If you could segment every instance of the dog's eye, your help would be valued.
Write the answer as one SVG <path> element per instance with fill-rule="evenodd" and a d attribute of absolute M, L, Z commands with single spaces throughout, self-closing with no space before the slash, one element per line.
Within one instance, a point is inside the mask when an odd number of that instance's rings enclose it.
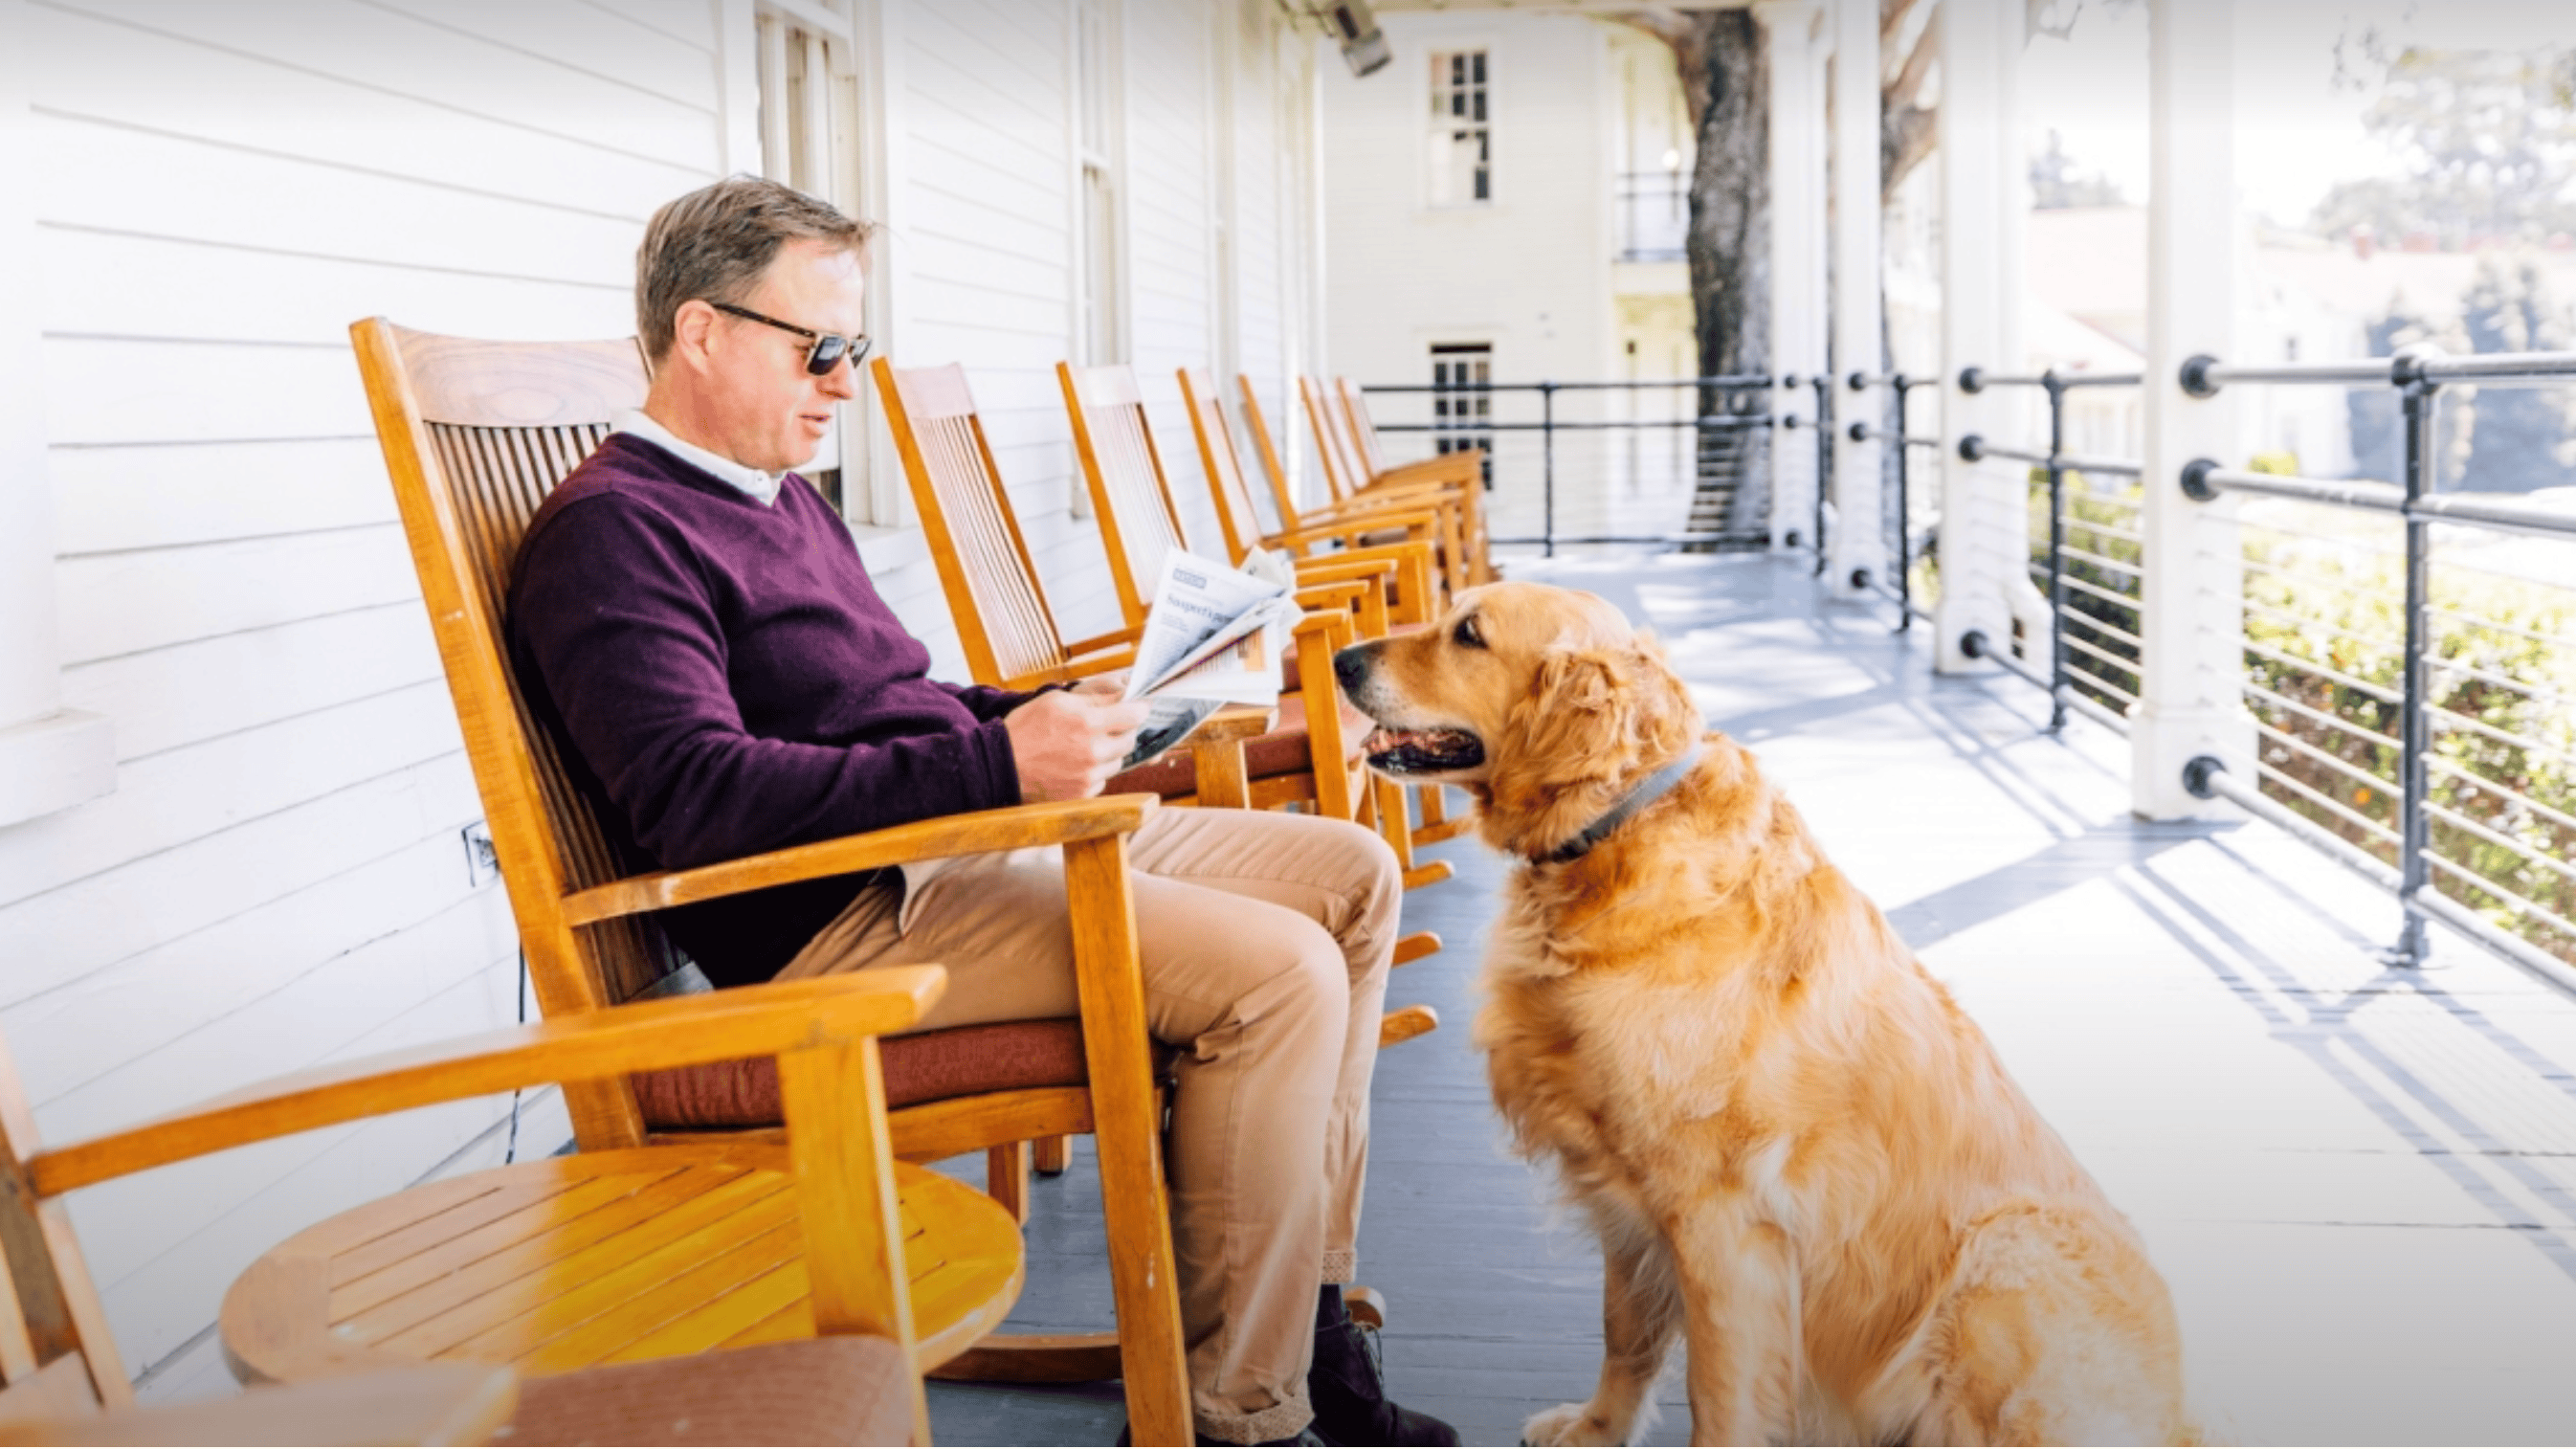
<path fill-rule="evenodd" d="M 1483 649 L 1487 647 L 1478 624 L 1477 616 L 1472 614 L 1460 620 L 1453 630 L 1453 642 L 1463 648 Z"/>

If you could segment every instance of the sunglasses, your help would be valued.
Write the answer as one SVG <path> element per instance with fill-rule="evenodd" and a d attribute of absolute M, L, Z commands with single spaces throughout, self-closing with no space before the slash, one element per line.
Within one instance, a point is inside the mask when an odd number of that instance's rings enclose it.
<path fill-rule="evenodd" d="M 854 367 L 867 355 L 870 340 L 863 334 L 852 336 L 820 332 L 775 319 L 733 304 L 711 301 L 709 305 L 732 316 L 764 324 L 809 340 L 804 363 L 805 372 L 815 376 L 827 375 L 846 358 Z"/>

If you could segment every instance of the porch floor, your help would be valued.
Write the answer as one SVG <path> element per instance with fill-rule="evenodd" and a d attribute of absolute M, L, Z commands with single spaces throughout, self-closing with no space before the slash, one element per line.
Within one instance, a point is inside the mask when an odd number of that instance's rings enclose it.
<path fill-rule="evenodd" d="M 1794 559 L 1672 556 L 1517 564 L 1512 574 L 1592 589 L 1660 632 L 1714 725 L 1753 745 L 1828 846 L 1977 1019 L 2040 1108 L 2144 1233 L 2181 1311 L 2194 1407 L 2213 1441 L 2294 1443 L 2565 1442 L 2576 1422 L 2576 1379 L 2564 1367 L 2576 1330 L 2576 1003 L 2438 928 L 2432 969 L 2393 971 L 2374 958 L 2398 920 L 2391 899 L 2267 825 L 2146 825 L 2127 814 L 2126 743 L 2080 720 L 2052 739 L 2038 693 L 2017 681 L 1934 679 L 1925 637 L 1891 635 L 1887 608 L 1823 603 Z M 1468 1032 L 1483 936 L 1503 867 L 1478 841 L 1436 847 L 1458 875 L 1407 898 L 1405 928 L 1439 930 L 1448 949 L 1396 972 L 1390 1002 L 1435 1004 L 1444 1029 L 1386 1054 L 1377 1076 L 1372 1177 L 1360 1275 L 1390 1300 L 1386 1368 L 1397 1399 L 1453 1421 L 1469 1443 L 1513 1444 L 1526 1414 L 1589 1393 L 1599 1345 L 1597 1253 L 1551 1209 L 1550 1183 L 1505 1153 Z M 1108 1297 L 1095 1180 L 1083 1154 L 1070 1174 L 1034 1186 L 1030 1284 L 1013 1321 L 1029 1331 L 1106 1325 Z M 947 1444 L 1108 1444 L 1124 1423 L 1115 1384 L 1056 1391 L 934 1384 L 934 1432 Z M 1687 1443 L 1689 1420 L 1677 1378 L 1667 1375 L 1652 1443 Z"/>

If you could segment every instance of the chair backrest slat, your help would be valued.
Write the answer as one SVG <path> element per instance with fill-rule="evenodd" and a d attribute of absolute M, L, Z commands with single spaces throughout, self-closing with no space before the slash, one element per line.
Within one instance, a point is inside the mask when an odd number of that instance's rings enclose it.
<path fill-rule="evenodd" d="M 503 612 L 512 571 L 528 523 L 549 494 L 608 436 L 617 410 L 641 405 L 649 383 L 645 360 L 633 339 L 569 343 L 488 342 L 415 332 L 372 318 L 351 329 L 400 510 L 540 1008 L 547 1015 L 590 1010 L 629 998 L 663 975 L 673 959 L 654 927 L 630 918 L 575 929 L 562 916 L 564 896 L 617 878 L 620 868 L 549 736 L 532 717 L 508 667 Z M 568 1085 L 575 1130 L 585 1150 L 636 1145 L 643 1129 L 632 1093 L 623 1080 Z"/>
<path fill-rule="evenodd" d="M 871 366 L 971 671 L 979 684 L 1015 687 L 1052 677 L 1068 662 L 1066 653 L 960 366 L 897 369 L 881 356 Z"/>
<path fill-rule="evenodd" d="M 1331 401 L 1320 378 L 1302 375 L 1298 380 L 1300 399 L 1314 436 L 1328 486 L 1335 501 L 1345 501 L 1372 476 L 1360 472 L 1360 464 L 1335 405 Z"/>
<path fill-rule="evenodd" d="M 1224 535 L 1228 560 L 1239 564 L 1271 533 L 1264 525 L 1243 472 L 1241 458 L 1223 410 L 1222 401 L 1210 375 L 1200 369 L 1181 368 L 1177 374 L 1217 516 Z"/>
<path fill-rule="evenodd" d="M 1333 385 L 1339 397 L 1343 417 L 1365 477 L 1375 477 L 1388 471 L 1381 444 L 1361 390 L 1351 378 L 1345 376 L 1334 379 Z"/>
<path fill-rule="evenodd" d="M 1079 458 L 1097 512 L 1126 624 L 1140 627 L 1168 553 L 1189 548 L 1153 436 L 1133 369 L 1123 363 L 1081 368 L 1059 362 L 1058 369 Z"/>
<path fill-rule="evenodd" d="M 1256 455 L 1262 466 L 1284 531 L 1296 531 L 1300 526 L 1300 513 L 1289 478 L 1270 429 L 1253 380 L 1249 374 L 1238 374 L 1238 385 L 1244 419 L 1254 441 Z"/>

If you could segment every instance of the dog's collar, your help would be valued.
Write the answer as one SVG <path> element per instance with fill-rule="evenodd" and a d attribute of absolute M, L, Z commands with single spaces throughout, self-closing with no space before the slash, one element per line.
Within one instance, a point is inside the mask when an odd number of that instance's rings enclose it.
<path fill-rule="evenodd" d="M 1704 743 L 1696 741 L 1685 754 L 1648 776 L 1610 809 L 1565 844 L 1535 860 L 1539 863 L 1564 863 L 1580 858 L 1613 832 L 1624 821 L 1670 792 L 1703 759 Z"/>

